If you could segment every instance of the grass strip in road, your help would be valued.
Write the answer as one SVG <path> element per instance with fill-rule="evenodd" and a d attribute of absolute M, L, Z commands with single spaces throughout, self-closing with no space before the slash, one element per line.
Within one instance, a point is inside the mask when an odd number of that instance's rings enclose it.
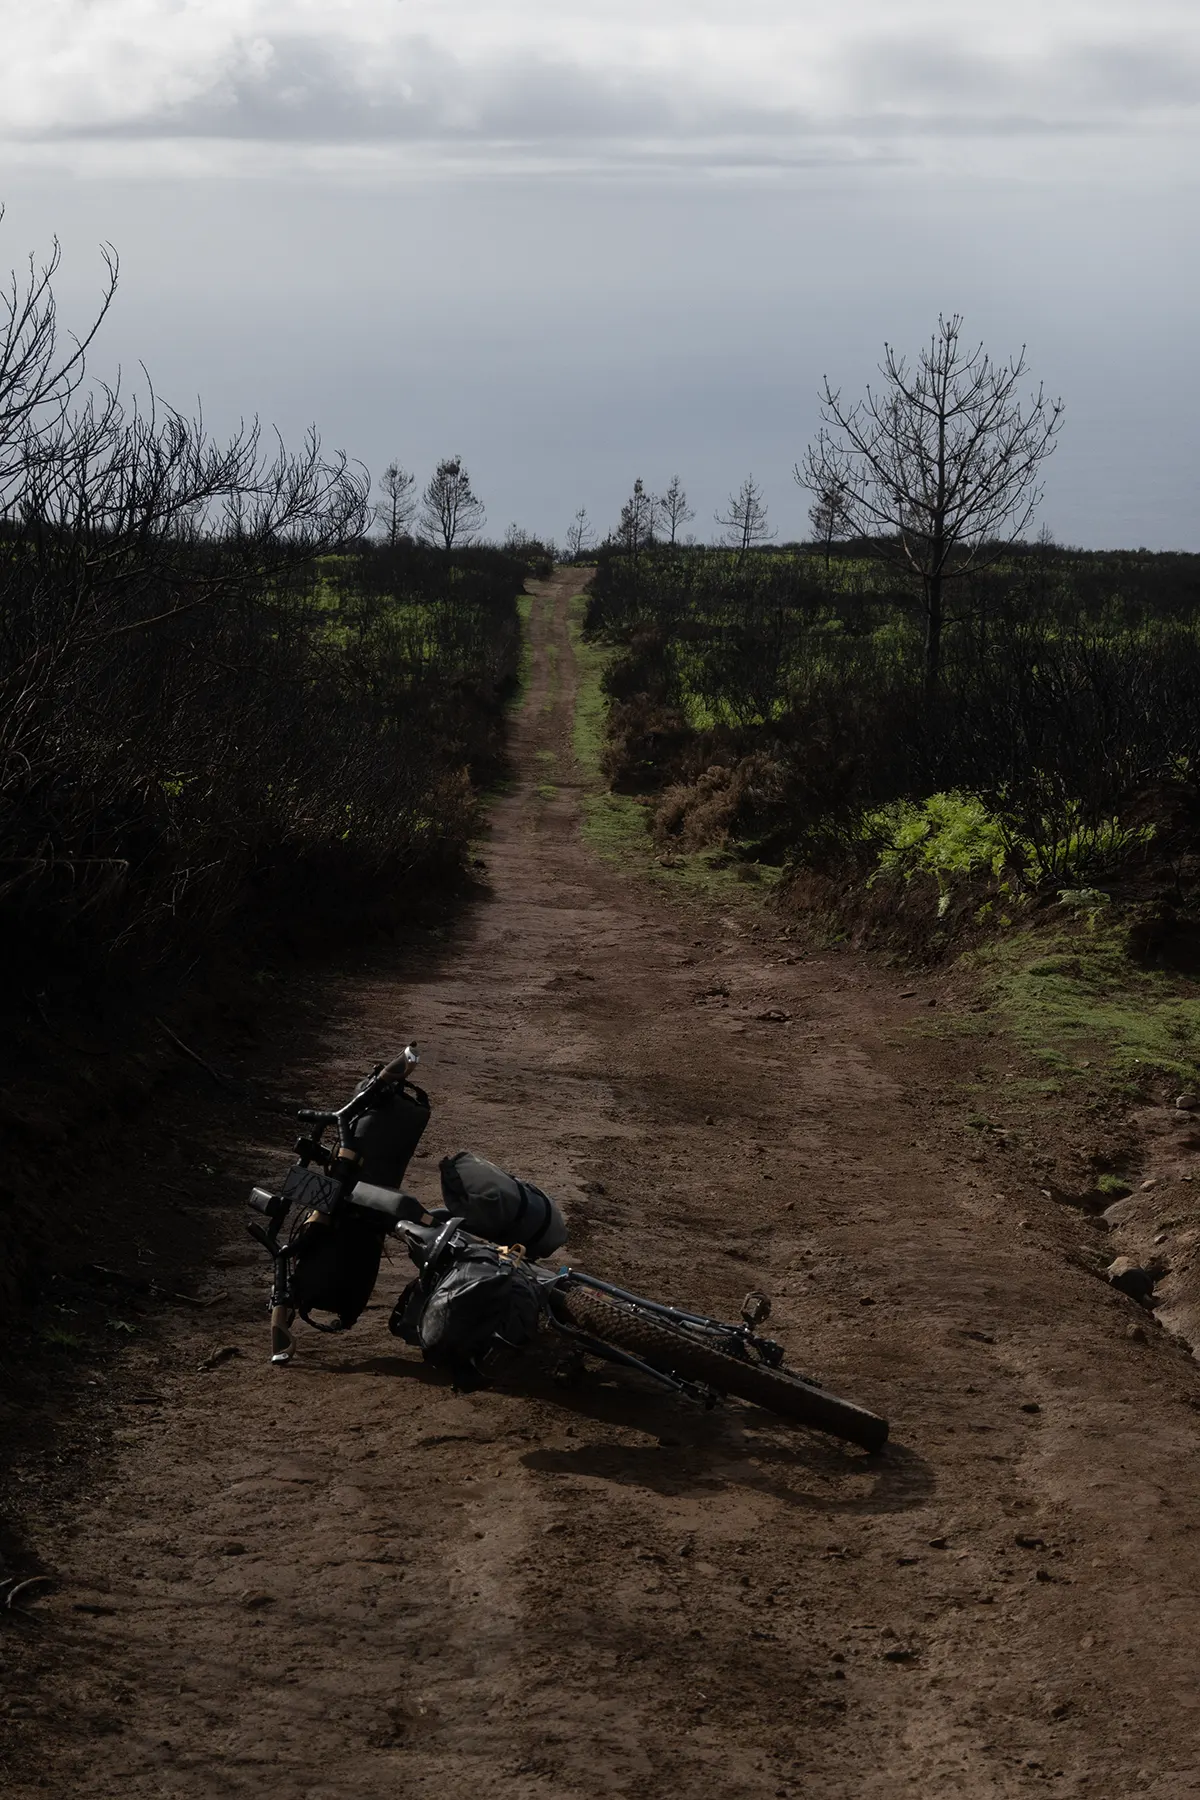
<path fill-rule="evenodd" d="M 546 693 L 542 703 L 541 711 L 543 715 L 553 714 L 558 704 L 560 681 L 560 672 L 558 662 L 558 647 L 552 639 L 545 646 L 545 660 L 547 671 Z"/>
<path fill-rule="evenodd" d="M 646 808 L 633 798 L 613 793 L 602 784 L 601 756 L 604 745 L 607 700 L 602 688 L 602 677 L 614 652 L 585 638 L 582 628 L 587 596 L 579 594 L 570 601 L 568 627 L 576 668 L 576 694 L 572 738 L 573 750 L 588 787 L 581 797 L 581 832 L 585 842 L 608 860 L 625 863 L 650 858 Z"/>
<path fill-rule="evenodd" d="M 711 900 L 729 906 L 763 898 L 782 874 L 780 870 L 740 861 L 727 850 L 711 850 L 661 857 L 650 835 L 650 804 L 637 798 L 612 792 L 605 783 L 600 763 L 606 739 L 608 704 L 601 682 L 615 650 L 584 637 L 583 622 L 587 599 L 582 593 L 570 602 L 569 631 L 576 667 L 576 697 L 573 730 L 573 749 L 588 786 L 581 799 L 581 830 L 584 840 L 604 858 L 646 876 L 665 892 L 686 893 L 690 898 Z"/>
<path fill-rule="evenodd" d="M 532 620 L 536 601 L 534 596 L 524 592 L 517 597 L 516 602 L 521 632 L 521 650 L 516 682 L 507 703 L 507 711 L 513 716 L 521 710 L 527 693 L 533 665 L 532 636 Z"/>

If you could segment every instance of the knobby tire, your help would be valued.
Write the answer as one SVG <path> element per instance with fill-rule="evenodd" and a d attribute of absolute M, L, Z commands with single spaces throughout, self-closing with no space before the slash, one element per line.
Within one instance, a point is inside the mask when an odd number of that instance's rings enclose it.
<path fill-rule="evenodd" d="M 570 1326 L 629 1352 L 679 1379 L 694 1381 L 770 1410 L 791 1421 L 821 1430 L 874 1452 L 881 1450 L 888 1437 L 888 1421 L 822 1390 L 787 1371 L 744 1360 L 705 1343 L 686 1330 L 580 1284 L 569 1284 L 554 1295 L 555 1312 Z"/>

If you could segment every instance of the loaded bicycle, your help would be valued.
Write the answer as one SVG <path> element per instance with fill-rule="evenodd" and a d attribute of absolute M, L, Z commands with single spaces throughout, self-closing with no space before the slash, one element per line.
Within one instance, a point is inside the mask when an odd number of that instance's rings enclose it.
<path fill-rule="evenodd" d="M 764 1294 L 748 1294 L 736 1323 L 645 1297 L 551 1258 L 567 1240 L 566 1224 L 556 1202 L 538 1187 L 465 1150 L 440 1164 L 443 1205 L 429 1210 L 399 1186 L 429 1117 L 429 1099 L 411 1079 L 419 1053 L 410 1045 L 401 1056 L 374 1069 L 345 1107 L 332 1111 L 301 1110 L 297 1115 L 310 1129 L 296 1144 L 298 1160 L 278 1190 L 255 1188 L 250 1203 L 261 1216 L 249 1229 L 273 1256 L 271 1360 L 286 1365 L 295 1353 L 292 1327 L 297 1316 L 320 1331 L 344 1331 L 355 1325 L 374 1287 L 386 1238 L 402 1240 L 416 1271 L 388 1319 L 390 1330 L 452 1376 L 459 1389 L 477 1388 L 548 1336 L 576 1354 L 632 1369 L 688 1403 L 711 1407 L 730 1397 L 766 1408 L 794 1425 L 806 1425 L 878 1453 L 887 1441 L 888 1421 L 785 1365 L 785 1347 L 760 1332 L 771 1306 Z"/>

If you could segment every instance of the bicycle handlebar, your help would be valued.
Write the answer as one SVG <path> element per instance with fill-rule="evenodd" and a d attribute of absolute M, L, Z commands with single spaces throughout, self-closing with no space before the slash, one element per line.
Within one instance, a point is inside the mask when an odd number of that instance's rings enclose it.
<path fill-rule="evenodd" d="M 342 1108 L 334 1111 L 305 1108 L 297 1109 L 296 1116 L 300 1121 L 318 1127 L 318 1133 L 329 1127 L 337 1127 L 340 1150 L 347 1148 L 346 1129 L 360 1114 L 369 1107 L 377 1089 L 384 1084 L 398 1081 L 402 1085 L 407 1081 L 410 1071 L 420 1062 L 420 1053 L 415 1043 L 410 1043 L 389 1063 L 379 1066 L 356 1095 Z"/>

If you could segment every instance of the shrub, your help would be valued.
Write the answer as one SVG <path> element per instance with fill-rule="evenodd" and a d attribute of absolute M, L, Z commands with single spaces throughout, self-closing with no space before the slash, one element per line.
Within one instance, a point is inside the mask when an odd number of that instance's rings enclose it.
<path fill-rule="evenodd" d="M 938 886 L 938 917 L 942 917 L 948 909 L 952 884 L 986 872 L 998 877 L 1013 848 L 1004 826 L 976 796 L 955 792 L 935 794 L 919 804 L 902 800 L 863 818 L 863 835 L 879 844 L 877 875 L 900 876 L 907 881 L 920 872 L 932 875 Z"/>

